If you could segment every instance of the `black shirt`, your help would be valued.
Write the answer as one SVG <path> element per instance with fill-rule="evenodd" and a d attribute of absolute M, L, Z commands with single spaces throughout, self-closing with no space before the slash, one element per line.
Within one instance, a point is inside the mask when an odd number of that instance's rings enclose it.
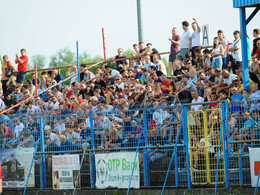
<path fill-rule="evenodd" d="M 152 50 L 152 54 L 156 54 L 159 53 L 154 47 Z M 152 63 L 153 61 L 153 56 L 150 56 L 151 60 Z M 159 58 L 161 61 L 161 56 L 159 54 Z"/>
<path fill-rule="evenodd" d="M 95 81 L 95 85 L 99 85 L 103 88 L 106 88 L 106 83 L 102 80 L 100 80 L 100 82 Z"/>
<path fill-rule="evenodd" d="M 183 66 L 178 70 L 177 68 L 174 72 L 173 75 L 176 76 L 178 81 L 179 81 L 183 78 L 181 77 L 185 74 L 181 71 L 183 70 L 187 70 L 185 66 L 184 68 Z"/>
<path fill-rule="evenodd" d="M 253 41 L 253 48 L 252 53 L 254 54 L 256 52 L 257 46 L 257 41 L 260 40 L 260 36 L 259 38 L 255 38 Z"/>

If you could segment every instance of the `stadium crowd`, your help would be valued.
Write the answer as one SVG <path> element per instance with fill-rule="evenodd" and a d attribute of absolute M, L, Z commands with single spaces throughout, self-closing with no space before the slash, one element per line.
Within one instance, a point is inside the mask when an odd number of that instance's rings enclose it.
<path fill-rule="evenodd" d="M 1 148 L 28 147 L 33 146 L 40 137 L 40 128 L 39 121 L 36 117 L 42 115 L 47 116 L 44 128 L 46 137 L 45 146 L 47 151 L 60 151 L 81 150 L 86 144 L 90 145 L 92 139 L 88 138 L 93 120 L 93 124 L 96 146 L 113 148 L 128 147 L 136 146 L 141 133 L 147 125 L 148 129 L 149 144 L 155 145 L 162 144 L 172 144 L 176 137 L 182 120 L 181 113 L 181 106 L 173 107 L 185 103 L 194 103 L 211 102 L 207 106 L 197 105 L 192 105 L 190 111 L 196 111 L 206 109 L 214 109 L 222 106 L 215 101 L 227 100 L 229 105 L 229 114 L 230 136 L 231 140 L 248 139 L 259 139 L 259 123 L 260 95 L 259 86 L 260 64 L 260 29 L 253 29 L 253 49 L 248 51 L 250 91 L 243 89 L 242 58 L 240 34 L 238 30 L 233 31 L 234 40 L 229 43 L 222 30 L 217 31 L 213 41 L 213 49 L 202 48 L 200 39 L 201 29 L 195 18 L 190 28 L 188 21 L 182 22 L 183 31 L 181 36 L 175 26 L 172 30 L 172 37 L 167 38 L 170 42 L 169 69 L 168 73 L 165 65 L 157 51 L 151 43 L 142 42 L 133 45 L 134 53 L 130 61 L 124 56 L 122 47 L 117 50 L 118 54 L 110 60 L 116 60 L 116 69 L 106 64 L 96 68 L 96 74 L 89 71 L 85 64 L 80 64 L 80 82 L 78 82 L 77 71 L 75 64 L 65 75 L 61 75 L 58 69 L 41 72 L 37 79 L 38 92 L 40 95 L 15 108 L 9 110 L 14 105 L 27 99 L 35 94 L 35 74 L 31 74 L 31 80 L 25 81 L 28 59 L 25 48 L 21 50 L 21 57 L 17 53 L 15 62 L 18 66 L 17 74 L 9 69 L 16 71 L 7 55 L 3 55 L 2 78 L 2 94 L 0 101 L 0 112 L 9 109 L 7 112 L 1 115 Z M 71 77 L 70 85 L 63 85 L 64 76 Z M 194 139 L 201 145 L 204 138 L 193 135 Z M 198 124 L 196 116 L 193 116 L 194 125 Z M 145 116 L 142 109 L 149 108 Z M 143 124 L 143 117 L 147 118 L 147 124 Z M 89 113 L 93 113 L 93 118 L 89 118 Z M 248 37 L 248 46 L 250 46 L 250 41 Z M 232 145 L 231 151 L 236 148 Z"/>

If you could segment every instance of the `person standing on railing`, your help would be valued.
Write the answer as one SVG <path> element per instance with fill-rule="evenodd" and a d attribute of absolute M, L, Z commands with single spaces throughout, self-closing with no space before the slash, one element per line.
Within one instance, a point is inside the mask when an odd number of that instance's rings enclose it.
<path fill-rule="evenodd" d="M 18 55 L 20 54 L 16 54 L 16 58 L 15 63 L 18 64 L 18 68 L 17 81 L 16 79 L 17 85 L 18 87 L 22 87 L 23 83 L 24 83 L 25 77 L 27 73 L 26 70 L 27 72 L 28 60 L 29 60 L 27 54 L 26 56 L 26 51 L 25 49 L 21 49 L 21 56 Z"/>
<path fill-rule="evenodd" d="M 192 35 L 189 28 L 189 23 L 187 21 L 183 21 L 182 23 L 183 33 L 181 37 L 180 44 L 180 52 L 178 54 L 177 59 L 183 61 L 185 61 L 186 57 L 186 54 L 188 54 L 190 47 L 191 49 L 192 41 Z"/>
<path fill-rule="evenodd" d="M 169 63 L 170 71 L 171 75 L 173 75 L 174 67 L 173 68 L 173 63 L 176 59 L 178 51 L 179 53 L 180 48 L 180 44 L 181 36 L 179 35 L 178 34 L 177 28 L 175 26 L 172 30 L 172 37 L 169 37 L 168 40 L 171 41 L 171 45 L 170 50 L 171 52 L 169 56 Z"/>
<path fill-rule="evenodd" d="M 196 19 L 195 18 L 191 18 L 195 21 L 192 24 L 192 28 L 194 32 L 193 32 L 191 37 L 192 41 L 192 48 L 191 46 L 192 58 L 195 59 L 196 57 L 196 56 L 194 52 L 195 49 L 197 48 L 201 48 L 201 42 L 200 37 L 201 29 Z"/>
<path fill-rule="evenodd" d="M 3 95 L 5 95 L 7 91 L 8 86 L 7 83 L 10 78 L 10 76 L 11 76 L 13 75 L 9 75 L 7 72 L 7 68 L 12 69 L 15 71 L 16 71 L 12 64 L 7 55 L 4 55 L 3 58 L 4 62 L 3 65 L 2 69 L 3 67 L 2 74 L 2 85 Z"/>

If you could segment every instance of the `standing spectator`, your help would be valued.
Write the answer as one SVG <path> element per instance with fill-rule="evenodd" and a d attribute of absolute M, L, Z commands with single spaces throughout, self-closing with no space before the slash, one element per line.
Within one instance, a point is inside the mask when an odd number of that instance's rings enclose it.
<path fill-rule="evenodd" d="M 212 54 L 211 54 L 213 58 L 212 67 L 213 68 L 215 69 L 218 68 L 221 70 L 222 70 L 222 63 L 223 65 L 222 56 L 224 55 L 224 51 L 223 46 L 222 46 L 219 38 L 217 37 L 215 37 L 214 40 Z"/>
<path fill-rule="evenodd" d="M 237 29 L 233 34 L 235 39 L 233 43 L 231 45 L 229 49 L 229 52 L 231 52 L 232 58 L 233 58 L 231 67 L 234 75 L 235 73 L 236 75 L 236 71 L 241 65 L 242 67 L 242 57 L 241 46 L 240 33 Z"/>
<path fill-rule="evenodd" d="M 192 35 L 189 29 L 189 23 L 187 21 L 183 21 L 182 23 L 183 33 L 181 37 L 180 44 L 180 51 L 177 57 L 177 59 L 184 61 L 186 58 L 186 54 L 188 54 L 188 52 L 191 47 L 192 39 Z"/>
<path fill-rule="evenodd" d="M 3 67 L 2 74 L 2 85 L 3 95 L 5 95 L 7 91 L 7 83 L 10 78 L 11 74 L 10 76 L 6 76 L 6 69 L 8 68 L 12 68 L 15 72 L 15 69 L 12 64 L 7 55 L 4 55 L 3 58 L 4 62 L 3 65 L 2 69 Z"/>
<path fill-rule="evenodd" d="M 227 69 L 228 67 L 227 68 L 228 62 L 227 55 L 228 41 L 226 40 L 222 30 L 218 30 L 217 35 L 218 33 L 218 38 L 220 39 L 221 43 L 222 47 L 223 45 L 224 55 L 222 56 L 222 60 L 223 64 L 222 67 L 223 69 Z"/>
<path fill-rule="evenodd" d="M 252 53 L 250 54 L 252 54 L 256 53 L 257 45 L 257 41 L 260 40 L 260 29 L 254 29 L 253 31 L 253 35 L 254 39 L 253 42 L 253 46 Z"/>
<path fill-rule="evenodd" d="M 200 35 L 201 29 L 196 19 L 194 18 L 193 17 L 194 22 L 192 24 L 192 28 L 194 32 L 193 32 L 191 37 L 192 41 L 192 58 L 196 59 L 194 58 L 196 58 L 194 51 L 196 48 L 201 47 Z"/>
<path fill-rule="evenodd" d="M 260 60 L 260 40 L 258 40 L 257 43 L 257 48 L 255 53 L 257 54 L 257 59 Z"/>
<path fill-rule="evenodd" d="M 27 69 L 28 63 L 28 58 L 26 54 L 26 50 L 25 49 L 21 49 L 21 56 L 18 55 L 20 54 L 16 54 L 16 58 L 15 63 L 18 64 L 18 71 L 17 78 L 16 83 L 17 81 L 17 86 L 21 87 L 23 85 Z"/>
<path fill-rule="evenodd" d="M 169 60 L 170 74 L 173 75 L 174 67 L 173 68 L 173 63 L 176 59 L 177 55 L 177 53 L 180 49 L 180 44 L 181 36 L 179 35 L 178 34 L 177 28 L 175 26 L 172 30 L 172 37 L 169 37 L 168 40 L 171 41 L 171 45 L 170 50 L 171 52 L 169 56 Z"/>

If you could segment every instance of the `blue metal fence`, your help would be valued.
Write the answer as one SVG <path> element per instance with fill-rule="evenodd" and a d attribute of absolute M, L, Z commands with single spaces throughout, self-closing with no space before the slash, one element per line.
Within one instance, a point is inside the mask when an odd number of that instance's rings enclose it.
<path fill-rule="evenodd" d="M 97 107 L 97 111 L 85 114 L 74 114 L 62 115 L 53 113 L 53 115 L 21 118 L 13 118 L 13 126 L 9 134 L 3 133 L 8 131 L 6 122 L 1 124 L 2 133 L 0 141 L 2 149 L 21 147 L 34 147 L 36 142 L 40 137 L 40 141 L 35 158 L 35 174 L 36 188 L 47 189 L 52 187 L 52 156 L 59 154 L 79 154 L 82 164 L 80 172 L 80 183 L 82 188 L 95 188 L 95 179 L 96 175 L 95 164 L 95 154 L 100 153 L 128 151 L 135 151 L 139 147 L 140 186 L 149 187 L 186 187 L 190 188 L 194 185 L 222 185 L 227 187 L 232 186 L 251 185 L 250 175 L 248 146 L 253 147 L 259 147 L 260 140 L 259 135 L 259 110 L 250 110 L 256 103 L 251 101 L 249 108 L 245 109 L 245 105 L 240 104 L 233 110 L 234 106 L 227 102 L 216 102 L 219 112 L 207 110 L 208 105 L 214 103 L 210 102 L 199 106 L 178 103 L 172 104 L 167 103 L 136 106 L 131 109 L 126 105 L 118 106 L 108 113 Z M 199 149 L 198 144 L 191 148 L 189 141 L 190 130 L 192 124 L 192 131 L 208 130 L 207 135 L 211 133 L 208 125 L 210 118 L 219 115 L 223 136 L 219 136 L 216 146 L 211 142 L 212 147 L 216 147 L 213 152 L 209 154 L 209 159 L 199 159 L 200 168 L 194 172 L 193 168 L 194 162 L 193 153 Z M 192 117 L 192 112 L 203 112 L 207 113 L 204 118 Z M 198 175 L 207 179 L 194 179 Z M 82 155 L 85 148 L 87 149 L 86 154 Z M 205 166 L 200 164 L 205 161 Z M 218 184 L 215 183 L 218 176 Z M 207 170 L 209 174 L 204 174 Z M 200 126 L 198 123 L 205 124 Z M 140 142 L 138 147 L 138 139 Z"/>

